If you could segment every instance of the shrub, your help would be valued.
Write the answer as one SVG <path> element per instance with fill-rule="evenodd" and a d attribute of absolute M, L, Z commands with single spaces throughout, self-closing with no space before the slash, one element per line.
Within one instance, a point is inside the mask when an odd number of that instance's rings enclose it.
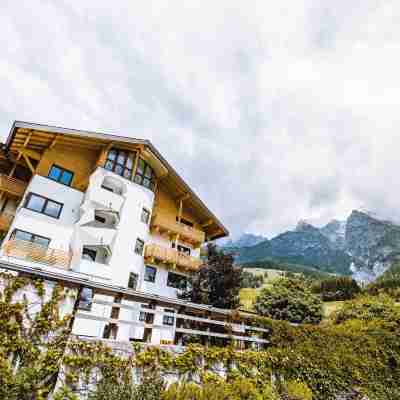
<path fill-rule="evenodd" d="M 312 293 L 303 280 L 298 279 L 280 278 L 272 283 L 272 285 L 263 289 L 257 298 L 255 304 L 255 309 L 260 315 L 269 317 L 273 319 L 284 320 L 294 323 L 319 323 L 322 318 L 322 303 L 319 297 Z"/>
<path fill-rule="evenodd" d="M 254 381 L 247 378 L 240 377 L 228 382 L 220 379 L 216 382 L 209 382 L 198 385 L 194 383 L 177 383 L 173 384 L 166 390 L 161 398 L 164 400 L 279 400 L 280 398 L 270 385 L 264 385 L 258 388 Z"/>
<path fill-rule="evenodd" d="M 322 301 L 331 301 L 348 300 L 352 299 L 361 292 L 361 289 L 355 280 L 349 277 L 334 277 L 318 281 L 312 285 L 312 292 L 321 295 Z"/>
<path fill-rule="evenodd" d="M 345 302 L 342 308 L 334 313 L 332 317 L 333 321 L 338 324 L 346 321 L 355 319 L 369 322 L 375 320 L 379 320 L 383 322 L 400 326 L 400 308 L 390 296 L 383 294 L 376 296 L 369 296 L 367 295 L 361 296 L 352 301 Z"/>
<path fill-rule="evenodd" d="M 241 288 L 257 288 L 261 287 L 264 281 L 264 274 L 256 275 L 246 271 L 243 271 L 241 277 Z"/>
<path fill-rule="evenodd" d="M 292 400 L 312 400 L 312 392 L 308 386 L 304 383 L 300 381 L 296 380 L 293 380 L 288 382 L 287 387 L 287 394 L 289 399 Z"/>

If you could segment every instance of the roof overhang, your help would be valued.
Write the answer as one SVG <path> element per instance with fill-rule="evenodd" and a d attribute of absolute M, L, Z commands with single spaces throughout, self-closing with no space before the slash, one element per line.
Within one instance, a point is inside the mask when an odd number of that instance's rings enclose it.
<path fill-rule="evenodd" d="M 17 152 L 20 147 L 24 145 L 33 151 L 42 151 L 50 147 L 56 143 L 58 144 L 86 146 L 93 146 L 99 149 L 112 143 L 124 144 L 128 147 L 136 148 L 140 147 L 144 158 L 148 159 L 154 167 L 157 175 L 161 180 L 161 184 L 168 188 L 173 187 L 177 195 L 176 199 L 185 198 L 185 205 L 195 215 L 200 216 L 202 224 L 206 232 L 207 240 L 212 240 L 226 236 L 229 234 L 226 228 L 179 175 L 149 140 L 135 138 L 83 130 L 74 129 L 20 121 L 14 121 L 5 144 L 6 150 L 12 153 Z"/>

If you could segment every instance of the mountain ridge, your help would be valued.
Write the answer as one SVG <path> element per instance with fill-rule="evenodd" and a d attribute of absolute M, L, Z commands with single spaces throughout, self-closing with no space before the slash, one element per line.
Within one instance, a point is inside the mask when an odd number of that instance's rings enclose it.
<path fill-rule="evenodd" d="M 230 248 L 223 246 L 226 250 L 231 251 L 235 254 L 235 263 L 240 264 L 259 263 L 266 260 L 303 265 L 318 269 L 322 272 L 344 275 L 351 275 L 359 281 L 370 282 L 381 275 L 393 265 L 400 257 L 400 226 L 390 221 L 377 219 L 368 213 L 354 209 L 345 221 L 333 220 L 321 227 L 317 227 L 301 219 L 295 229 L 284 232 L 270 239 L 266 239 L 250 246 L 240 246 L 240 240 L 236 241 L 237 245 Z"/>

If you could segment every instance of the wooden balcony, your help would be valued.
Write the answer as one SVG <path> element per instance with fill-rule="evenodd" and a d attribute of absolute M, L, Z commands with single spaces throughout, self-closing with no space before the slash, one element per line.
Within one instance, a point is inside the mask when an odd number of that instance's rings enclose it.
<path fill-rule="evenodd" d="M 202 231 L 184 224 L 162 215 L 157 214 L 153 217 L 151 227 L 155 231 L 157 231 L 161 233 L 165 233 L 169 235 L 179 235 L 180 239 L 192 244 L 196 247 L 199 247 L 205 240 L 205 233 Z"/>
<path fill-rule="evenodd" d="M 10 227 L 12 222 L 15 215 L 11 213 L 4 212 L 0 214 L 0 231 L 4 231 L 6 232 L 8 231 Z"/>
<path fill-rule="evenodd" d="M 32 242 L 14 239 L 10 239 L 3 246 L 4 255 L 42 264 L 56 267 L 68 270 L 70 266 L 71 258 L 71 253 L 62 250 L 45 247 Z"/>
<path fill-rule="evenodd" d="M 165 247 L 155 244 L 150 244 L 145 246 L 145 258 L 146 262 L 159 263 L 183 269 L 189 271 L 194 271 L 198 270 L 202 263 L 200 259 L 181 253 L 174 249 Z"/>
<path fill-rule="evenodd" d="M 15 196 L 20 197 L 22 197 L 25 191 L 28 184 L 28 183 L 16 178 L 10 177 L 4 174 L 0 174 L 0 191 L 3 191 Z"/>

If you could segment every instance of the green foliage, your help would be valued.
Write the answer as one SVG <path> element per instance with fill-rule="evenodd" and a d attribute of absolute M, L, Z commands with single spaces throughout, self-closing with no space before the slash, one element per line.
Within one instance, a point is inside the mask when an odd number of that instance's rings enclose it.
<path fill-rule="evenodd" d="M 95 391 L 88 396 L 88 400 L 159 400 L 164 390 L 165 384 L 159 375 L 155 374 L 146 375 L 139 384 L 135 384 L 132 380 L 132 374 L 125 374 L 124 379 L 115 380 L 109 377 L 103 378 L 96 386 Z"/>
<path fill-rule="evenodd" d="M 287 395 L 290 400 L 312 400 L 312 392 L 308 386 L 304 383 L 300 381 L 296 380 L 293 380 L 288 382 L 287 387 Z"/>
<path fill-rule="evenodd" d="M 273 282 L 270 286 L 263 289 L 257 298 L 254 306 L 255 310 L 261 315 L 280 320 L 285 320 L 294 323 L 319 323 L 322 318 L 322 303 L 318 296 L 314 295 L 303 280 L 294 278 L 282 278 Z"/>
<path fill-rule="evenodd" d="M 209 382 L 204 382 L 200 385 L 193 383 L 187 383 L 173 384 L 167 389 L 163 395 L 162 400 L 279 400 L 279 396 L 270 385 L 259 385 L 253 380 L 240 377 L 230 381 L 225 381 L 221 378 L 217 378 L 213 381 Z"/>
<path fill-rule="evenodd" d="M 0 294 L 0 399 L 45 400 L 53 387 L 56 374 L 64 378 L 64 385 L 54 396 L 54 400 L 77 400 L 76 394 L 90 383 L 95 385 L 94 393 L 88 393 L 92 400 L 110 399 L 145 400 L 164 399 L 203 400 L 289 400 L 310 399 L 311 391 L 313 400 L 334 400 L 345 394 L 360 399 L 365 395 L 370 400 L 391 400 L 400 398 L 400 326 L 399 307 L 389 296 L 363 296 L 347 302 L 330 323 L 322 325 L 307 325 L 293 326 L 286 322 L 231 313 L 232 322 L 258 325 L 270 329 L 270 347 L 264 351 L 237 351 L 232 347 L 213 347 L 189 346 L 181 353 L 175 354 L 158 347 L 143 348 L 137 345 L 132 348 L 132 354 L 124 356 L 115 353 L 103 343 L 87 341 L 70 340 L 67 347 L 55 306 L 62 297 L 62 289 L 56 289 L 53 299 L 42 298 L 44 311 L 30 317 L 32 322 L 25 327 L 21 321 L 29 322 L 24 299 L 16 300 L 18 290 L 29 285 L 43 294 L 41 282 L 32 284 L 25 279 L 12 277 L 7 279 L 5 288 Z M 175 372 L 179 383 L 166 390 L 161 377 Z M 143 378 L 139 385 L 132 381 L 133 369 Z M 216 363 L 226 371 L 226 378 L 216 375 Z M 303 281 L 295 285 L 307 286 Z"/>
<path fill-rule="evenodd" d="M 362 320 L 367 322 L 375 320 L 379 320 L 384 323 L 399 327 L 400 327 L 400 308 L 390 296 L 383 294 L 376 296 L 369 296 L 367 295 L 361 296 L 354 300 L 344 303 L 342 308 L 332 315 L 335 323 L 339 324 L 349 320 Z"/>
<path fill-rule="evenodd" d="M 336 276 L 313 283 L 311 288 L 313 293 L 319 294 L 323 301 L 331 301 L 348 300 L 352 299 L 361 292 L 361 288 L 360 288 L 355 280 L 349 277 L 344 277 Z"/>
<path fill-rule="evenodd" d="M 246 271 L 242 271 L 241 282 L 241 288 L 260 288 L 262 285 L 264 281 L 264 276 L 262 275 L 256 275 Z"/>
<path fill-rule="evenodd" d="M 0 273 L 0 282 L 4 287 L 0 294 L 0 398 L 11 400 L 45 399 L 53 389 L 57 379 L 59 367 L 69 335 L 69 316 L 61 316 L 59 312 L 59 304 L 65 297 L 65 292 L 61 286 L 56 285 L 48 299 L 45 295 L 43 281 L 39 280 L 31 281 L 25 278 L 13 276 L 9 274 Z M 36 304 L 30 303 L 26 297 L 21 294 L 21 289 L 29 289 L 32 295 L 36 295 Z"/>
<path fill-rule="evenodd" d="M 215 245 L 210 243 L 207 247 L 207 262 L 196 272 L 192 278 L 192 288 L 180 295 L 183 298 L 199 304 L 209 304 L 215 307 L 230 309 L 238 307 L 240 301 L 239 296 L 241 281 L 242 269 L 233 265 L 233 256 L 225 253 L 217 249 Z"/>
<path fill-rule="evenodd" d="M 396 299 L 398 301 L 400 301 L 400 262 L 397 262 L 388 270 L 381 276 L 375 281 L 370 284 L 365 288 L 365 292 L 374 295 L 385 293 Z"/>

